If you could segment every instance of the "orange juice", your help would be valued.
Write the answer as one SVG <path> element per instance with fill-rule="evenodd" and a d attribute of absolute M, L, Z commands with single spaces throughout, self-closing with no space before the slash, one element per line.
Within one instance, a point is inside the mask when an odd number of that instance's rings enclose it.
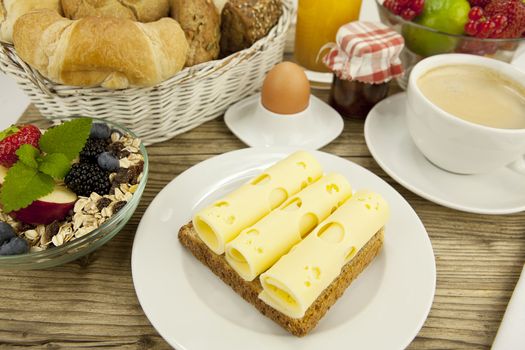
<path fill-rule="evenodd" d="M 326 44 L 330 42 L 335 42 L 336 34 L 338 30 L 342 25 L 358 19 L 360 11 L 362 0 L 299 0 L 299 5 L 297 17 L 295 48 L 295 60 L 304 67 L 310 70 L 322 72 L 327 72 L 328 70 L 321 61 L 322 55 L 317 60 L 320 49 Z"/>

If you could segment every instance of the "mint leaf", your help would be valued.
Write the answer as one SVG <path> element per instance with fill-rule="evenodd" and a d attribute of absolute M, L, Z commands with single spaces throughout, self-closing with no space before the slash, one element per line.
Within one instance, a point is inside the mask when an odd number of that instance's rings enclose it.
<path fill-rule="evenodd" d="M 13 134 L 17 133 L 19 130 L 19 128 L 17 126 L 13 125 L 0 132 L 0 141 L 4 140 L 4 139 Z"/>
<path fill-rule="evenodd" d="M 64 123 L 49 129 L 41 136 L 39 143 L 40 149 L 47 154 L 58 153 L 63 153 L 70 161 L 76 158 L 84 146 L 89 136 L 91 128 L 92 120 L 87 118 L 79 118 L 64 122 Z"/>
<path fill-rule="evenodd" d="M 37 160 L 40 156 L 40 151 L 36 148 L 33 146 L 29 144 L 23 144 L 16 152 L 16 154 L 21 162 L 26 165 L 33 168 L 38 168 L 38 165 Z"/>
<path fill-rule="evenodd" d="M 69 159 L 64 154 L 60 153 L 51 153 L 53 154 L 48 154 L 42 158 L 42 160 L 38 169 L 42 172 L 56 179 L 63 179 L 67 174 L 71 168 L 71 164 Z"/>
<path fill-rule="evenodd" d="M 3 205 L 4 212 L 9 213 L 26 207 L 36 200 L 52 192 L 54 187 L 54 181 L 49 175 L 43 174 L 19 161 L 14 166 L 10 168 L 4 180 L 0 193 L 0 200 Z"/>

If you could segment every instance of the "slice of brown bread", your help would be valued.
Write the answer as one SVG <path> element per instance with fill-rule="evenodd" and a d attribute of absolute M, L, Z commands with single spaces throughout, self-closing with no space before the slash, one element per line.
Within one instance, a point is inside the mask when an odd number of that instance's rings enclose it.
<path fill-rule="evenodd" d="M 384 229 L 379 230 L 351 261 L 344 266 L 340 275 L 330 284 L 310 307 L 302 318 L 298 319 L 291 318 L 274 309 L 258 298 L 262 288 L 258 278 L 250 282 L 243 280 L 229 265 L 223 255 L 218 255 L 211 251 L 199 238 L 191 223 L 181 227 L 178 237 L 181 243 L 199 260 L 208 267 L 237 293 L 254 306 L 263 314 L 277 323 L 294 335 L 300 337 L 306 335 L 317 325 L 319 321 L 344 292 L 356 277 L 363 271 L 379 252 L 383 244 L 384 236 Z"/>

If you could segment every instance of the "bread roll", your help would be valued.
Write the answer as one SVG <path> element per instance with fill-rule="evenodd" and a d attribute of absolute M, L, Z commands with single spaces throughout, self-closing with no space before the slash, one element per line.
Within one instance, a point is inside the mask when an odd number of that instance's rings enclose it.
<path fill-rule="evenodd" d="M 277 22 L 282 14 L 282 4 L 281 0 L 228 0 L 224 6 L 221 16 L 221 40 L 220 44 L 221 50 L 221 56 L 224 57 L 249 47 L 266 35 Z"/>
<path fill-rule="evenodd" d="M 108 17 L 113 17 L 133 20 L 143 22 L 152 22 L 168 16 L 169 12 L 169 0 L 62 0 L 62 6 L 64 10 L 64 14 L 69 18 L 73 19 L 77 19 L 89 16 Z"/>
<path fill-rule="evenodd" d="M 178 23 L 170 18 L 164 18 L 158 21 L 146 24 L 123 19 L 95 17 L 89 17 L 78 20 L 65 19 L 52 10 L 39 10 L 24 15 L 15 23 L 13 39 L 16 51 L 21 58 L 49 79 L 57 83 L 76 86 L 101 86 L 111 89 L 120 89 L 130 87 L 145 87 L 155 85 L 175 75 L 184 65 L 188 49 L 188 45 L 183 32 Z"/>
<path fill-rule="evenodd" d="M 220 39 L 220 16 L 212 0 L 172 0 L 171 14 L 173 18 L 179 22 L 186 35 L 189 45 L 189 51 L 186 65 L 191 66 L 216 59 L 220 51 L 219 43 Z"/>
<path fill-rule="evenodd" d="M 7 42 L 12 43 L 12 37 L 13 27 L 17 19 L 21 16 L 35 9 L 51 9 L 61 13 L 60 0 L 0 0 L 0 40 Z"/>

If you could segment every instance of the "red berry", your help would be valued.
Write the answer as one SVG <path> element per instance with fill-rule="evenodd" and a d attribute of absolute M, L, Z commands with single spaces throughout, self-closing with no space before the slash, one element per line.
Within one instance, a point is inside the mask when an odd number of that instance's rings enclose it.
<path fill-rule="evenodd" d="M 508 19 L 507 16 L 503 15 L 496 15 L 491 17 L 491 20 L 496 24 L 496 28 L 499 29 L 506 27 L 508 23 Z"/>
<path fill-rule="evenodd" d="M 385 0 L 383 4 L 384 7 L 390 10 L 393 14 L 401 16 L 406 20 L 411 20 L 422 12 L 424 7 L 425 0 Z"/>
<path fill-rule="evenodd" d="M 490 20 L 486 20 L 488 21 L 480 22 L 477 27 L 478 30 L 477 37 L 484 38 L 489 38 L 492 34 L 494 31 L 496 26 L 494 22 Z"/>
<path fill-rule="evenodd" d="M 496 27 L 492 36 L 492 37 L 499 38 L 506 28 L 508 24 L 508 20 L 506 16 L 502 15 L 496 15 L 490 18 L 495 23 Z"/>
<path fill-rule="evenodd" d="M 468 18 L 471 20 L 476 21 L 480 19 L 484 16 L 484 12 L 482 8 L 480 7 L 472 7 L 470 11 L 469 10 Z"/>
<path fill-rule="evenodd" d="M 415 11 L 415 12 L 419 14 L 420 13 L 423 11 L 425 0 L 414 0 L 411 5 L 410 8 Z"/>
<path fill-rule="evenodd" d="M 32 125 L 22 125 L 18 127 L 18 131 L 6 137 L 0 141 L 0 164 L 4 166 L 9 167 L 16 163 L 18 159 L 17 155 L 15 153 L 21 145 L 25 144 L 29 144 L 33 146 L 38 148 L 38 142 L 41 136 L 41 132 L 36 126 Z"/>
<path fill-rule="evenodd" d="M 416 12 L 410 8 L 405 8 L 401 13 L 401 15 L 405 20 L 409 21 L 413 19 L 416 15 Z"/>
<path fill-rule="evenodd" d="M 495 17 L 499 15 L 507 17 L 506 18 L 506 23 L 501 30 L 498 26 L 497 35 L 498 38 L 520 38 L 525 32 L 525 3 L 520 0 L 493 0 L 484 8 L 485 15 L 496 23 L 500 23 L 505 22 L 505 20 L 501 19 L 495 20 Z"/>
<path fill-rule="evenodd" d="M 473 20 L 469 20 L 466 24 L 464 29 L 467 34 L 471 36 L 476 36 L 478 32 L 477 25 L 478 27 L 478 22 L 477 22 Z"/>

